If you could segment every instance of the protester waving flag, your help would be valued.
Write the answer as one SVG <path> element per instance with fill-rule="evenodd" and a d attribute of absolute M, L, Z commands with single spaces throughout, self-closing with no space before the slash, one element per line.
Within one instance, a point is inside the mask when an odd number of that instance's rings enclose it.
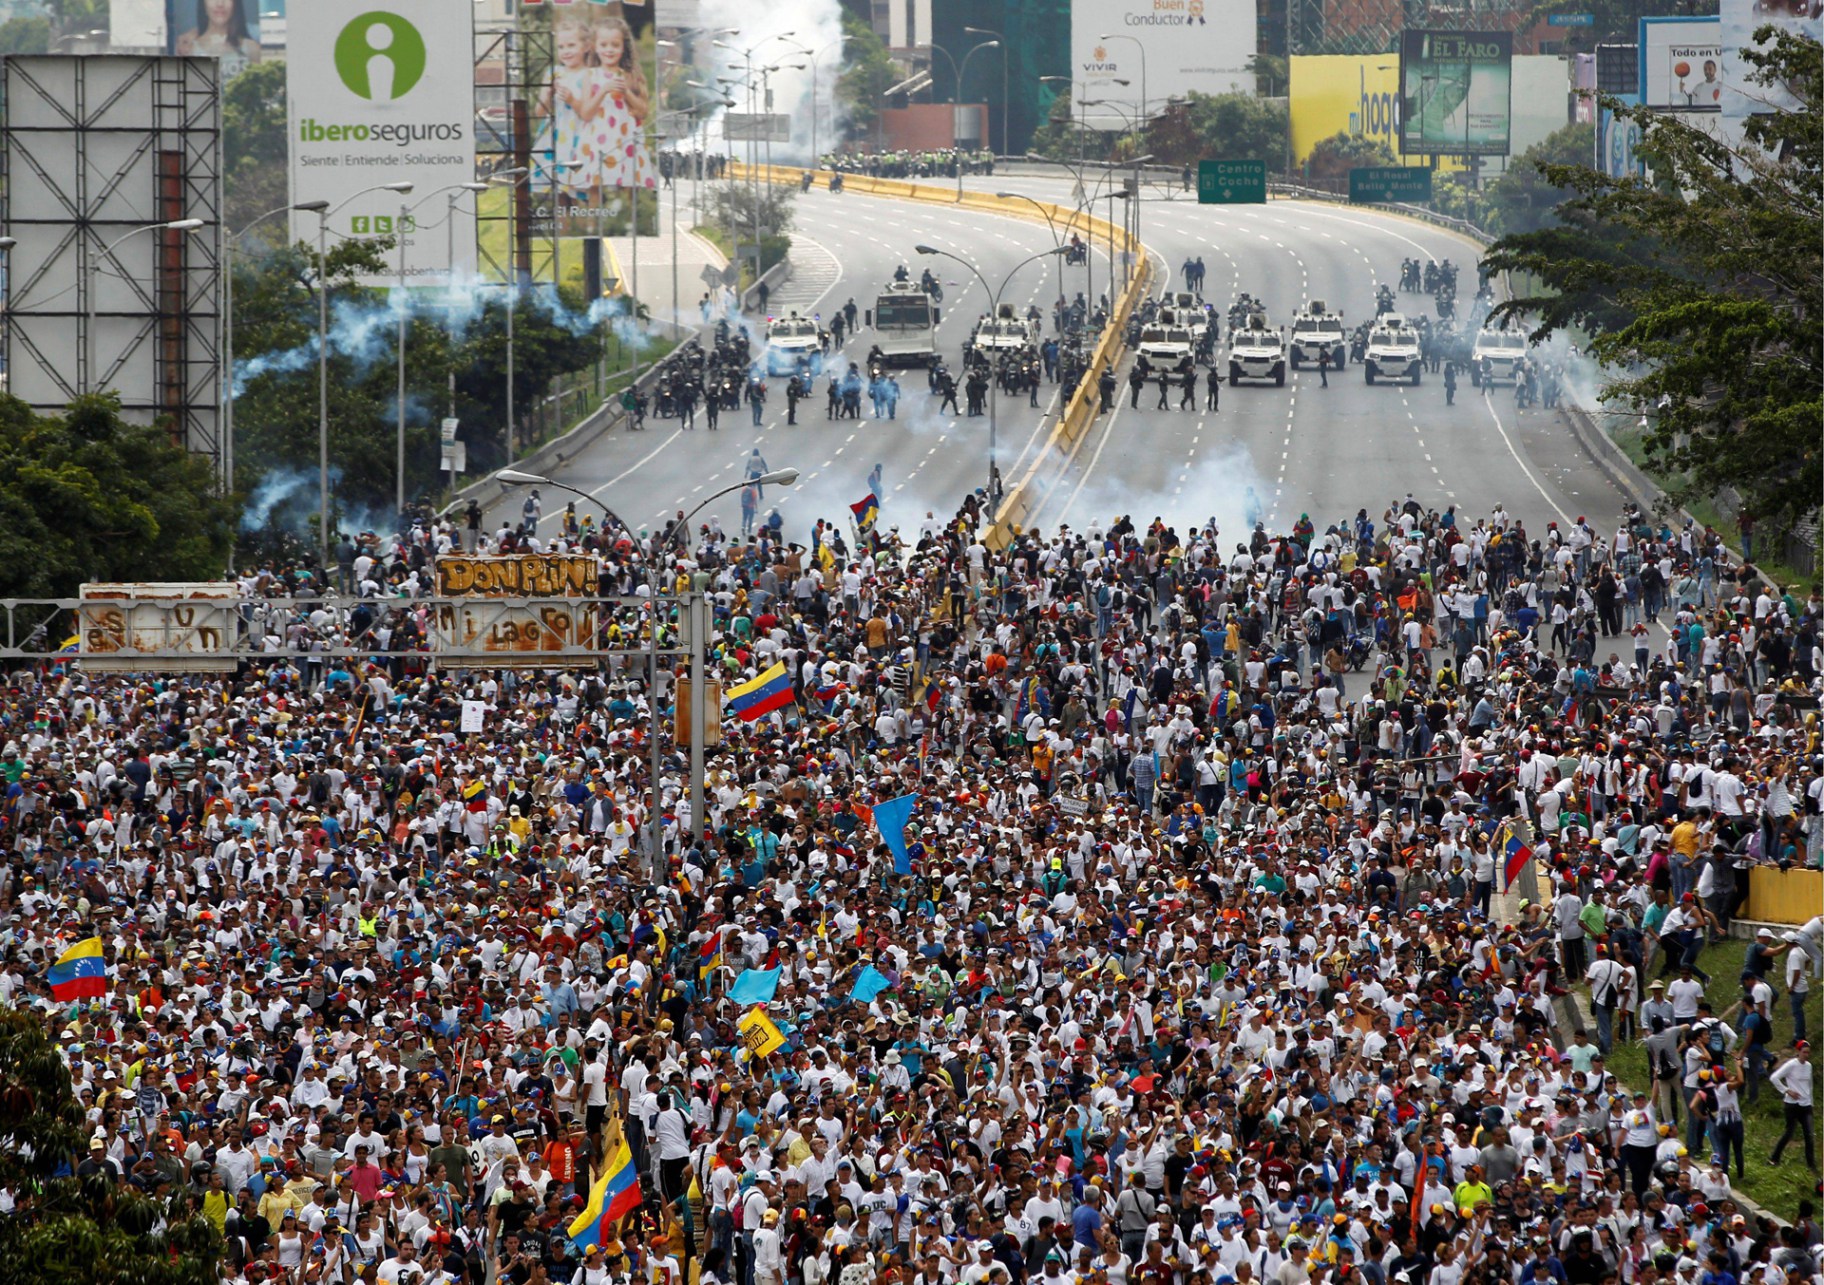
<path fill-rule="evenodd" d="M 108 989 L 107 967 L 103 955 L 103 947 L 99 937 L 91 937 L 73 945 L 58 958 L 49 971 L 48 981 L 55 999 L 60 1003 L 106 996 Z"/>

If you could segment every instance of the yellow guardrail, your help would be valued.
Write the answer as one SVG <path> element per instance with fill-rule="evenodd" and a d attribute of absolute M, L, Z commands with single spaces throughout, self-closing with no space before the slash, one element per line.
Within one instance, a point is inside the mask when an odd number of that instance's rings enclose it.
<path fill-rule="evenodd" d="M 984 535 L 984 543 L 997 550 L 1006 547 L 1028 524 L 1073 458 L 1078 444 L 1095 423 L 1100 397 L 1097 387 L 1101 372 L 1117 364 L 1124 350 L 1126 321 L 1148 292 L 1152 271 L 1142 246 L 1121 227 L 1086 212 L 1036 200 L 1007 200 L 990 193 L 959 190 L 952 186 L 843 174 L 843 192 L 966 207 L 1034 222 L 1047 222 L 1062 237 L 1081 232 L 1094 245 L 1110 247 L 1111 259 L 1124 252 L 1135 256 L 1136 267 L 1128 285 L 1115 300 L 1109 320 L 1077 388 L 1042 447 L 1004 495 L 997 518 Z M 751 169 L 740 161 L 730 165 L 730 177 L 741 182 L 751 177 L 772 184 L 800 185 L 806 171 L 798 167 L 760 165 Z"/>

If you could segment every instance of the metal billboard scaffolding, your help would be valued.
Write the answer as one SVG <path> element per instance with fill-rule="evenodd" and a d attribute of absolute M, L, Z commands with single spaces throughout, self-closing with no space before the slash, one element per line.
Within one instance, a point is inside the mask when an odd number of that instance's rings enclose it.
<path fill-rule="evenodd" d="M 1461 4 L 1433 3 L 1428 0 L 1286 0 L 1287 44 L 1292 55 L 1386 55 L 1397 58 L 1401 32 L 1407 28 L 1455 31 L 1503 31 L 1515 34 L 1515 53 L 1530 53 L 1531 46 L 1524 32 L 1536 18 L 1536 7 L 1528 0 L 1470 0 Z"/>
<path fill-rule="evenodd" d="M 243 664 L 391 661 L 442 667 L 585 669 L 690 654 L 687 646 L 663 639 L 656 648 L 647 634 L 652 601 L 640 596 L 444 595 L 406 600 L 347 598 L 239 598 L 231 584 L 140 584 L 84 586 L 81 598 L 0 600 L 0 664 L 70 662 L 89 672 L 231 672 Z M 660 610 L 669 616 L 686 600 L 660 597 Z"/>
<path fill-rule="evenodd" d="M 5 193 L 5 229 L 17 241 L 10 258 L 4 350 L 10 391 L 43 413 L 59 413 L 78 393 L 116 389 L 127 417 L 140 422 L 166 421 L 185 448 L 212 458 L 224 479 L 232 465 L 222 433 L 222 185 L 219 60 L 212 58 L 45 55 L 7 58 L 0 66 L 0 177 Z M 201 220 L 189 233 L 157 226 L 181 220 Z"/>
<path fill-rule="evenodd" d="M 527 284 L 556 281 L 559 220 L 551 216 L 560 202 L 559 175 L 552 158 L 550 140 L 538 138 L 534 107 L 549 84 L 553 58 L 552 36 L 548 27 L 478 28 L 475 55 L 476 110 L 475 133 L 477 171 L 482 178 L 511 169 L 521 169 L 527 177 L 477 201 L 478 271 L 483 278 Z"/>

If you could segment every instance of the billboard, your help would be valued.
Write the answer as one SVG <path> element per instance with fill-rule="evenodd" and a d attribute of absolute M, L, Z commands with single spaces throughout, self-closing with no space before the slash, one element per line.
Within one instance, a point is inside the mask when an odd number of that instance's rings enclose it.
<path fill-rule="evenodd" d="M 1399 152 L 1412 155 L 1506 156 L 1511 145 L 1512 36 L 1506 32 L 1407 30 L 1401 36 L 1399 68 L 1402 102 Z"/>
<path fill-rule="evenodd" d="M 1824 37 L 1824 10 L 1803 0 L 1721 0 L 1720 19 L 1724 74 L 1721 101 L 1722 116 L 1732 121 L 1743 121 L 1751 115 L 1796 109 L 1801 103 L 1798 89 L 1779 84 L 1766 85 L 1748 79 L 1754 71 L 1738 54 L 1745 47 L 1754 47 L 1754 33 L 1763 26 L 1772 26 L 1817 41 Z"/>
<path fill-rule="evenodd" d="M 1644 18 L 1640 20 L 1639 55 L 1639 91 L 1643 105 L 1656 109 L 1715 111 L 1721 110 L 1724 72 L 1722 23 L 1719 17 L 1693 18 Z"/>
<path fill-rule="evenodd" d="M 1188 94 L 1255 93 L 1257 80 L 1247 67 L 1257 51 L 1258 18 L 1253 0 L 1073 0 L 1071 28 L 1073 99 L 1079 119 L 1095 129 L 1125 129 L 1140 116 L 1140 91 L 1144 83 L 1150 115 L 1169 97 Z M 1112 106 L 1083 105 L 1086 100 L 1104 100 Z M 1125 87 L 1114 83 L 1117 79 L 1131 82 Z"/>
<path fill-rule="evenodd" d="M 328 201 L 328 232 L 335 239 L 391 236 L 399 224 L 404 238 L 404 274 L 408 283 L 431 284 L 473 274 L 475 255 L 474 219 L 459 217 L 446 229 L 444 199 L 426 207 L 437 231 L 419 234 L 418 219 L 404 207 L 475 178 L 472 21 L 466 5 L 457 12 L 440 0 L 312 0 L 311 20 L 294 25 L 288 33 L 287 80 L 292 202 Z M 291 237 L 315 244 L 319 216 L 308 211 L 293 211 Z M 388 255 L 389 271 L 369 284 L 389 284 L 397 280 L 397 251 Z M 410 195 L 371 189 L 404 180 L 415 185 Z"/>
<path fill-rule="evenodd" d="M 226 466 L 231 445 L 221 435 L 222 267 L 220 67 L 214 59 L 158 56 L 12 55 L 0 61 L 0 97 L 5 113 L 0 149 L 7 155 L 6 232 L 17 240 L 11 254 L 3 341 L 9 392 L 46 414 L 60 413 L 79 392 L 117 390 L 124 414 L 135 423 L 166 421 L 185 446 Z M 201 224 L 188 234 L 156 225 L 191 218 Z"/>
<path fill-rule="evenodd" d="M 182 56 L 212 57 L 221 61 L 220 78 L 224 85 L 236 75 L 261 59 L 258 0 L 165 0 L 166 53 Z"/>
<path fill-rule="evenodd" d="M 1647 174 L 1639 152 L 1642 131 L 1638 121 L 1617 115 L 1606 103 L 1599 100 L 1597 106 L 1595 161 L 1593 168 L 1611 178 L 1644 178 Z M 1612 95 L 1622 106 L 1637 106 L 1638 94 Z"/>
<path fill-rule="evenodd" d="M 1399 86 L 1397 65 L 1388 56 L 1360 55 L 1301 55 L 1290 58 L 1291 116 L 1294 155 L 1302 161 L 1319 141 L 1341 132 L 1370 136 L 1397 152 L 1399 129 Z"/>
<path fill-rule="evenodd" d="M 649 135 L 655 115 L 656 49 L 651 4 L 600 3 L 549 6 L 528 0 L 522 7 L 522 26 L 549 24 L 551 63 L 539 74 L 544 82 L 533 106 L 533 152 L 539 165 L 552 171 L 537 184 L 542 191 L 556 186 L 567 204 L 580 203 L 592 210 L 602 204 L 604 191 L 655 188 L 658 172 L 651 155 Z"/>
<path fill-rule="evenodd" d="M 109 43 L 111 51 L 119 52 L 129 50 L 152 52 L 167 50 L 167 18 L 168 0 L 112 0 L 109 11 Z"/>

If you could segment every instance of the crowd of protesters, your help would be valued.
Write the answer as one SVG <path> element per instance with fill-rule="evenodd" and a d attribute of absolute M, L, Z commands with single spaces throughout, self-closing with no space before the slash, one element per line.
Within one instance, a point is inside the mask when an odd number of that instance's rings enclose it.
<path fill-rule="evenodd" d="M 699 800 L 669 735 L 655 801 L 647 732 L 675 685 L 634 656 L 558 672 L 432 670 L 419 657 L 435 558 L 461 549 L 463 532 L 432 527 L 356 550 L 340 577 L 372 605 L 262 606 L 317 579 L 274 566 L 243 579 L 260 652 L 230 675 L 94 676 L 73 665 L 11 674 L 4 704 L 0 1002 L 40 1011 L 72 1074 L 92 1134 L 77 1172 L 113 1178 L 223 1230 L 223 1280 L 786 1285 L 1778 1285 L 1819 1275 L 1812 1205 L 1752 1212 L 1740 1202 L 1743 1100 L 1778 1094 L 1787 1134 L 1747 1164 L 1816 1165 L 1806 1003 L 1824 956 L 1824 920 L 1789 914 L 1755 938 L 1740 980 L 1707 973 L 1759 870 L 1817 867 L 1824 782 L 1817 711 L 1824 607 L 1727 561 L 1712 534 L 1635 519 L 1613 532 L 1428 508 L 1411 496 L 1327 527 L 1229 532 L 1128 519 L 1001 540 L 972 498 L 952 517 L 863 536 L 822 523 L 800 544 L 772 524 L 737 539 L 712 522 L 676 541 L 580 524 L 548 540 L 511 528 L 479 533 L 491 551 L 593 551 L 604 591 L 637 594 L 649 580 L 709 594 L 727 685 L 784 663 L 794 699 L 756 722 L 726 721 Z M 617 1236 L 579 1256 L 565 1230 L 587 1200 L 607 1129 L 629 1140 L 643 1200 Z M 98 934 L 110 969 L 105 999 L 57 1005 L 44 978 L 64 948 Z M 777 971 L 766 1010 L 786 1045 L 749 1058 L 727 992 L 748 970 Z M 882 839 L 871 808 L 916 793 L 903 862 Z M 1606 1062 L 1617 1040 L 1645 1042 L 1653 1081 L 1623 1085 Z M 4 1216 L 30 1216 L 30 1192 L 4 1190 Z M 464 702 L 481 702 L 483 731 L 461 731 Z"/>

